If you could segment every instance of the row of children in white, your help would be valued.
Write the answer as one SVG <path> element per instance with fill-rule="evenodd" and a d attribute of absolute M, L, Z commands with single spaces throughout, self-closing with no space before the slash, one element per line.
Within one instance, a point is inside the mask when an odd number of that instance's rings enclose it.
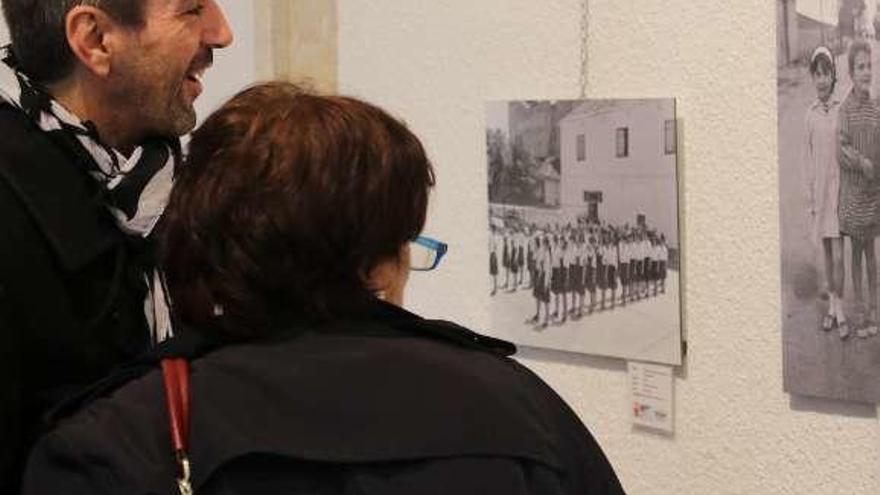
<path fill-rule="evenodd" d="M 583 259 L 595 269 L 597 261 L 596 254 L 603 257 L 607 264 L 628 263 L 632 260 L 647 259 L 668 262 L 669 252 L 665 242 L 651 242 L 646 237 L 638 241 L 620 241 L 616 243 L 607 242 L 600 244 L 581 242 L 571 245 L 565 240 L 561 249 L 551 249 L 552 255 L 551 264 L 563 263 L 568 264 L 580 263 L 578 259 Z M 529 253 L 534 253 L 542 234 L 534 234 L 529 237 L 519 231 L 512 234 L 492 235 L 490 239 L 490 250 L 506 270 L 505 285 L 508 285 L 510 273 L 519 275 Z M 490 275 L 499 273 L 492 270 L 490 258 Z M 558 241 L 553 240 L 554 246 L 558 246 Z M 548 250 L 544 249 L 544 254 L 548 255 Z"/>
<path fill-rule="evenodd" d="M 521 231 L 494 232 L 490 239 L 490 272 L 493 282 L 492 295 L 498 291 L 499 259 L 504 270 L 504 288 L 512 291 L 524 286 L 527 273 L 536 303 L 536 314 L 530 321 L 538 324 L 542 304 L 545 310 L 542 326 L 546 326 L 550 319 L 549 305 L 551 293 L 555 304 L 553 318 L 565 322 L 568 316 L 582 317 L 585 305 L 584 296 L 589 291 L 590 301 L 587 311 L 591 313 L 597 308 L 597 290 L 599 297 L 599 310 L 605 309 L 607 301 L 613 308 L 618 301 L 621 305 L 665 291 L 665 282 L 669 251 L 664 238 L 650 237 L 644 232 L 624 235 L 622 240 L 614 241 L 614 234 L 600 234 L 601 244 L 591 235 L 588 243 L 584 230 L 576 229 L 561 236 L 537 232 L 528 237 Z"/>

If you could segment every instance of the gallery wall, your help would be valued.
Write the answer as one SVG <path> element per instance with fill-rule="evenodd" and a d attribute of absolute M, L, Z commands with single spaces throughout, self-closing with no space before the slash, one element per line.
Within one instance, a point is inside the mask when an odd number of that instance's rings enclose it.
<path fill-rule="evenodd" d="M 684 264 L 685 325 L 688 353 L 675 381 L 676 432 L 670 436 L 632 428 L 629 421 L 626 367 L 623 361 L 522 348 L 520 360 L 540 374 L 566 398 L 602 444 L 628 492 L 637 495 L 680 494 L 880 494 L 880 430 L 876 407 L 789 396 L 782 391 L 782 369 L 776 112 L 775 5 L 770 1 L 696 2 L 689 0 L 591 0 L 588 87 L 589 97 L 677 97 Z M 382 1 L 339 0 L 339 90 L 373 100 L 403 117 L 424 141 L 439 175 L 426 232 L 452 245 L 440 271 L 412 276 L 407 304 L 424 315 L 454 319 L 479 329 L 489 325 L 488 300 L 484 99 L 569 99 L 580 95 L 581 0 Z"/>
<path fill-rule="evenodd" d="M 254 82 L 258 72 L 258 58 L 254 56 L 257 51 L 255 12 L 258 5 L 266 1 L 250 2 L 243 2 L 239 0 L 218 0 L 234 33 L 234 42 L 229 48 L 215 51 L 214 66 L 205 75 L 205 91 L 196 102 L 196 108 L 200 123 L 213 110 L 244 87 Z"/>
<path fill-rule="evenodd" d="M 295 81 L 320 91 L 331 92 L 336 88 L 337 60 L 337 29 L 335 0 L 251 0 L 255 10 L 257 25 L 262 27 L 256 33 L 258 77 L 264 79 L 271 77 Z"/>
<path fill-rule="evenodd" d="M 880 494 L 880 427 L 875 406 L 792 397 L 782 392 L 776 126 L 775 5 L 765 0 L 695 2 L 688 0 L 591 0 L 588 83 L 590 97 L 678 97 L 680 177 L 682 184 L 685 322 L 688 353 L 676 379 L 676 432 L 669 437 L 630 427 L 626 367 L 623 361 L 523 348 L 519 358 L 563 394 L 600 441 L 630 494 Z M 488 303 L 484 100 L 573 98 L 580 95 L 581 0 L 448 0 L 443 2 L 388 0 L 339 0 L 339 89 L 378 102 L 404 118 L 424 140 L 439 175 L 426 232 L 451 244 L 451 251 L 438 272 L 412 275 L 407 304 L 424 315 L 453 319 L 480 329 L 488 327 Z M 260 48 L 250 1 L 221 0 L 236 31 L 236 46 L 218 56 L 199 107 L 201 116 L 260 73 Z M 6 28 L 0 20 L 0 41 L 6 41 Z"/>

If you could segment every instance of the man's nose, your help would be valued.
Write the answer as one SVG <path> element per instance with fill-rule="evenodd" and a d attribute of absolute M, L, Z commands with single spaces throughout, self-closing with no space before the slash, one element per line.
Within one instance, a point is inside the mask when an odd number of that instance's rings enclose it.
<path fill-rule="evenodd" d="M 228 46 L 232 43 L 234 36 L 232 31 L 222 10 L 215 0 L 211 0 L 206 4 L 205 17 L 205 27 L 203 35 L 204 43 L 212 48 L 223 48 Z"/>

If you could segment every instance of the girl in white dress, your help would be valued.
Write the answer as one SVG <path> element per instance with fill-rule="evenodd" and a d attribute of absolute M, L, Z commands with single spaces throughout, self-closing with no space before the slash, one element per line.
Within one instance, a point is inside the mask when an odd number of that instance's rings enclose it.
<path fill-rule="evenodd" d="M 821 246 L 824 256 L 825 277 L 829 295 L 828 309 L 820 327 L 827 331 L 836 327 L 841 338 L 845 338 L 850 334 L 842 303 L 844 279 L 843 244 L 838 215 L 840 180 L 840 170 L 837 154 L 838 147 L 840 100 L 835 97 L 836 73 L 833 54 L 828 48 L 819 46 L 813 53 L 810 60 L 810 71 L 818 98 L 807 109 L 805 120 L 806 135 L 804 164 L 807 181 L 807 201 L 812 239 Z"/>

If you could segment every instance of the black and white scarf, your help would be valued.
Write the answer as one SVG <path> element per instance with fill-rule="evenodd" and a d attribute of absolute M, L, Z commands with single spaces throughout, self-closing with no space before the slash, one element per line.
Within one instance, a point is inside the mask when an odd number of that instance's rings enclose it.
<path fill-rule="evenodd" d="M 11 51 L 8 46 L 0 48 L 0 99 L 23 111 L 36 123 L 41 130 L 64 143 L 77 154 L 88 167 L 86 171 L 104 190 L 105 203 L 121 231 L 130 236 L 145 238 L 149 236 L 165 209 L 172 185 L 175 166 L 181 155 L 179 142 L 155 140 L 142 144 L 128 157 L 103 143 L 93 123 L 82 121 L 16 69 Z M 164 340 L 172 335 L 171 321 L 167 301 L 160 274 L 156 271 L 144 275 L 149 291 L 145 303 L 145 312 L 155 343 Z"/>

